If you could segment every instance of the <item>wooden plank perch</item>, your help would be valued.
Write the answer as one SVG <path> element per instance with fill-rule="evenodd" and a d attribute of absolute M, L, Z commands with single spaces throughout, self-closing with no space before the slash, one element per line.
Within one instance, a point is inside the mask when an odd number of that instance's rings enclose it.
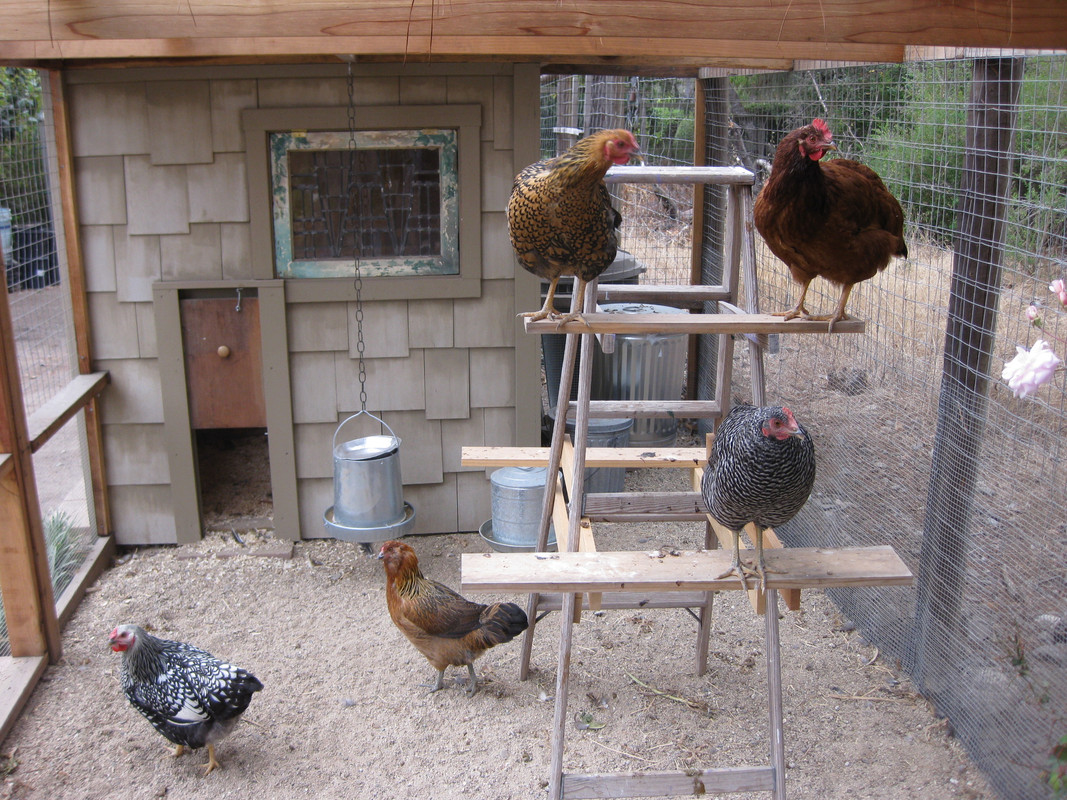
<path fill-rule="evenodd" d="M 733 553 L 721 550 L 683 551 L 676 555 L 663 555 L 658 551 L 546 553 L 497 553 L 463 554 L 461 558 L 463 592 L 611 592 L 634 591 L 727 591 L 740 589 L 740 580 L 735 576 L 715 578 L 729 567 Z M 789 548 L 769 550 L 765 553 L 768 589 L 888 585 L 911 585 L 915 578 L 891 546 L 830 549 L 816 548 Z"/>
<path fill-rule="evenodd" d="M 552 319 L 534 320 L 525 317 L 525 333 L 555 334 L 560 333 L 634 334 L 653 333 L 666 335 L 681 334 L 747 334 L 788 333 L 827 334 L 826 321 L 795 319 L 789 320 L 768 314 L 677 314 L 669 315 L 650 313 L 620 314 L 605 313 L 583 314 L 583 319 L 561 324 Z M 832 334 L 864 333 L 865 321 L 851 318 L 836 322 Z"/>

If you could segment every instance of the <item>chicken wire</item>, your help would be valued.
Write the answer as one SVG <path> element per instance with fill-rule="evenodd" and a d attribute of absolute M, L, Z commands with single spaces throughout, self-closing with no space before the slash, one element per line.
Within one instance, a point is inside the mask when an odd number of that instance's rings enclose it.
<path fill-rule="evenodd" d="M 58 185 L 53 128 L 47 115 L 46 87 L 42 85 L 42 72 L 4 67 L 0 71 L 0 225 L 9 304 L 24 407 L 28 418 L 59 392 L 78 374 L 70 296 L 66 285 L 58 199 L 52 188 Z M 96 534 L 83 413 L 78 414 L 33 455 L 34 472 L 55 594 L 57 598 L 83 560 Z M 0 654 L 9 654 L 5 624 L 0 627 Z"/>
<path fill-rule="evenodd" d="M 1067 359 L 1067 313 L 1048 286 L 1067 274 L 1067 58 L 1055 54 L 993 61 L 993 65 L 1017 70 L 1018 104 L 1002 103 L 1012 125 L 999 264 L 989 288 L 962 271 L 952 280 L 958 254 L 972 245 L 959 209 L 973 206 L 976 190 L 966 179 L 967 159 L 989 156 L 982 148 L 968 148 L 968 113 L 990 109 L 977 103 L 981 62 L 965 59 L 700 78 L 704 163 L 746 166 L 756 174 L 756 192 L 766 179 L 777 143 L 787 132 L 820 116 L 828 121 L 841 155 L 861 160 L 879 172 L 904 209 L 909 257 L 854 288 L 847 311 L 866 322 L 865 335 L 786 335 L 764 356 L 768 402 L 789 404 L 814 437 L 818 461 L 817 484 L 804 510 L 778 533 L 791 546 L 892 546 L 918 578 L 917 586 L 840 589 L 829 594 L 869 641 L 909 672 L 1005 799 L 1063 796 L 1055 787 L 1056 746 L 1067 733 L 1067 383 L 1062 369 L 1030 397 L 1015 397 L 1000 375 L 1006 361 L 1041 337 Z M 542 83 L 542 145 L 548 156 L 595 127 L 631 127 L 651 164 L 693 163 L 694 127 L 680 122 L 694 112 L 695 80 L 547 76 Z M 649 267 L 641 282 L 688 283 L 692 235 L 692 202 L 676 198 L 677 214 L 664 213 L 665 202 L 650 194 L 617 200 L 642 206 L 624 213 L 622 237 Z M 786 309 L 796 301 L 798 288 L 757 235 L 757 264 L 761 309 Z M 723 197 L 717 187 L 705 187 L 700 269 L 707 283 L 720 271 Z M 702 346 L 696 372 L 699 396 L 714 397 L 714 347 Z M 838 299 L 838 289 L 816 278 L 805 303 L 815 313 L 829 313 Z M 751 402 L 746 347 L 736 348 L 733 399 Z M 957 405 L 959 389 L 941 376 L 962 369 L 968 380 L 967 402 Z M 970 365 L 959 359 L 984 336 L 988 352 Z M 952 293 L 972 298 L 954 306 L 966 313 L 949 319 Z"/>

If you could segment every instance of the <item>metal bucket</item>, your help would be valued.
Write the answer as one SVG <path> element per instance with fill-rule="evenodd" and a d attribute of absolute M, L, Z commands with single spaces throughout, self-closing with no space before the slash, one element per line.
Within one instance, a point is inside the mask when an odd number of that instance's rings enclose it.
<path fill-rule="evenodd" d="M 491 475 L 491 502 L 493 539 L 501 544 L 532 549 L 536 546 L 540 527 L 541 511 L 545 487 L 547 469 L 543 467 L 506 467 L 494 471 Z M 550 539 L 554 539 L 554 530 L 550 525 Z"/>
<path fill-rule="evenodd" d="M 370 436 L 337 443 L 338 434 L 346 423 L 365 412 L 360 412 L 344 420 L 335 431 L 333 439 L 334 474 L 334 495 L 333 522 L 340 526 L 363 529 L 393 526 L 403 520 L 406 513 L 402 493 L 402 483 L 399 456 L 400 440 L 383 420 L 378 420 L 389 434 Z"/>
<path fill-rule="evenodd" d="M 631 401 L 679 400 L 685 383 L 684 368 L 689 338 L 686 334 L 628 333 L 615 335 L 615 352 L 608 355 L 596 349 L 593 375 L 592 396 L 605 399 Z M 677 432 L 677 420 L 672 418 L 637 418 L 629 435 L 630 446 L 661 447 L 674 445 Z M 602 305 L 601 311 L 611 313 L 637 313 L 686 314 L 686 310 L 662 305 L 631 303 L 618 303 Z"/>

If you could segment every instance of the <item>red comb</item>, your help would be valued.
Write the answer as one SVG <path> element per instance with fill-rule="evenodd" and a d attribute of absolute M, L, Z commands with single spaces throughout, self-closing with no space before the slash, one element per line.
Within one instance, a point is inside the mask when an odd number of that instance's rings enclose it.
<path fill-rule="evenodd" d="M 819 131 L 824 134 L 829 134 L 830 130 L 828 126 L 823 119 L 819 118 L 813 119 L 812 125 Z"/>

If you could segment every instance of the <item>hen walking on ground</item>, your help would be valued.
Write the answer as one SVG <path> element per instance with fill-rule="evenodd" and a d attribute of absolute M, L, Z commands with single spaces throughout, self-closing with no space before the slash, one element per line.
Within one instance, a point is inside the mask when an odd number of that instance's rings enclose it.
<path fill-rule="evenodd" d="M 222 661 L 193 645 L 156 638 L 137 625 L 125 624 L 115 628 L 108 637 L 111 650 L 122 653 L 120 676 L 122 686 L 129 701 L 163 736 L 176 745 L 173 756 L 181 756 L 186 748 L 197 749 L 206 745 L 209 759 L 204 775 L 221 766 L 216 758 L 214 744 L 229 734 L 250 703 L 253 694 L 263 688 L 263 684 L 246 670 Z"/>
<path fill-rule="evenodd" d="M 388 541 L 382 545 L 378 558 L 383 560 L 387 581 L 386 594 L 389 613 L 396 626 L 425 657 L 437 671 L 436 683 L 431 686 L 431 693 L 442 689 L 444 672 L 448 666 L 467 666 L 470 682 L 468 694 L 473 695 L 478 689 L 473 662 L 489 648 L 512 640 L 528 627 L 527 615 L 518 605 L 509 602 L 484 605 L 468 601 L 450 588 L 422 576 L 414 550 L 404 542 Z"/>
<path fill-rule="evenodd" d="M 516 176 L 507 207 L 507 219 L 511 242 L 521 264 L 526 270 L 550 282 L 546 299 L 541 310 L 521 314 L 534 320 L 560 317 L 560 324 L 580 317 L 581 303 L 586 283 L 592 281 L 611 265 L 617 254 L 617 230 L 622 217 L 612 205 L 604 178 L 611 165 L 625 164 L 640 151 L 633 134 L 624 129 L 599 131 L 582 139 L 561 155 L 529 165 Z M 575 291 L 579 300 L 579 312 L 560 316 L 554 307 L 554 297 L 559 279 L 565 275 L 577 276 Z"/>
<path fill-rule="evenodd" d="M 875 172 L 863 164 L 846 158 L 820 161 L 829 150 L 836 150 L 832 133 L 824 121 L 816 118 L 811 124 L 792 131 L 778 145 L 769 178 L 756 199 L 753 210 L 755 226 L 773 253 L 787 265 L 794 280 L 801 285 L 800 296 L 794 308 L 776 315 L 828 321 L 831 333 L 835 322 L 847 318 L 845 307 L 854 284 L 871 278 L 887 266 L 892 256 L 907 258 L 907 248 L 903 236 L 904 215 L 900 205 Z M 818 275 L 842 287 L 840 299 L 833 315 L 811 316 L 804 304 L 809 284 Z"/>
<path fill-rule="evenodd" d="M 747 574 L 759 576 L 761 589 L 767 588 L 763 549 L 763 530 L 786 523 L 800 510 L 809 497 L 815 479 L 815 458 L 812 440 L 787 407 L 738 405 L 723 419 L 717 428 L 708 465 L 703 474 L 701 486 L 703 498 L 711 516 L 734 534 L 734 555 L 731 568 L 716 577 L 737 573 L 747 591 Z M 757 566 L 753 569 L 742 563 L 740 556 L 740 532 L 750 522 L 756 525 Z"/>

